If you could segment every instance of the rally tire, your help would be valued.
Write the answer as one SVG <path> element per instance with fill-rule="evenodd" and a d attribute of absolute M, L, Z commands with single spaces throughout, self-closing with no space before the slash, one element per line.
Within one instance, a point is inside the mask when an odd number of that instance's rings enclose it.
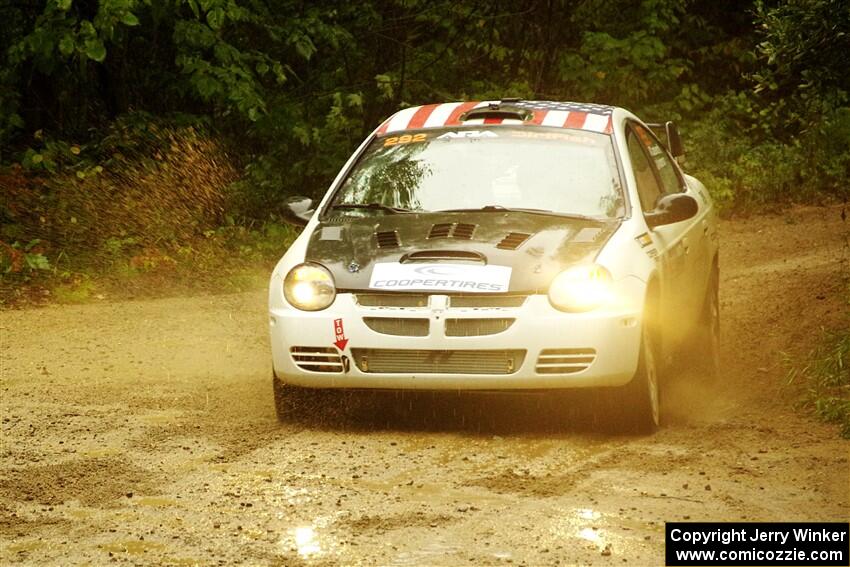
<path fill-rule="evenodd" d="M 323 410 L 324 391 L 294 386 L 286 384 L 273 373 L 273 389 L 275 409 L 277 417 L 280 422 L 290 422 L 321 417 Z"/>
<path fill-rule="evenodd" d="M 294 410 L 297 406 L 294 402 L 295 393 L 292 388 L 286 385 L 274 374 L 272 378 L 275 409 L 278 421 L 283 422 L 290 420 L 293 416 Z"/>
<path fill-rule="evenodd" d="M 657 345 L 653 335 L 645 326 L 642 334 L 638 365 L 635 375 L 629 383 L 621 387 L 615 389 L 613 397 L 614 404 L 609 411 L 609 420 L 619 433 L 649 434 L 657 430 L 660 424 L 660 393 L 658 359 Z"/>

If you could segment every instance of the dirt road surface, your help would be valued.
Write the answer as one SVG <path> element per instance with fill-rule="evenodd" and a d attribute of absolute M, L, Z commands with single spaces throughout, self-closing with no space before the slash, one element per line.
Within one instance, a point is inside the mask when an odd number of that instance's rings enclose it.
<path fill-rule="evenodd" d="M 582 400 L 417 398 L 413 399 L 334 398 L 310 408 L 299 422 L 278 425 L 272 403 L 264 292 L 53 307 L 0 313 L 2 443 L 0 460 L 0 563 L 326 564 L 455 565 L 463 564 L 662 565 L 665 520 L 846 520 L 850 514 L 848 443 L 835 430 L 793 410 L 782 353 L 795 362 L 816 343 L 820 327 L 837 327 L 848 318 L 840 266 L 847 261 L 847 228 L 836 209 L 805 208 L 780 215 L 725 222 L 722 226 L 723 377 L 714 388 L 686 375 L 666 386 L 667 425 L 654 436 L 616 436 L 599 429 L 590 412 L 569 410 Z"/>

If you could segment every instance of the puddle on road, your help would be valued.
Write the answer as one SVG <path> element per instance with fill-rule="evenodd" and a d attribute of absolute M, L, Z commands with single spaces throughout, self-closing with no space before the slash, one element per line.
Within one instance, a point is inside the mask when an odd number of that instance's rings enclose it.
<path fill-rule="evenodd" d="M 333 523 L 333 519 L 325 517 L 319 517 L 312 523 L 307 523 L 292 528 L 279 540 L 278 545 L 285 551 L 294 551 L 303 559 L 312 559 L 337 554 L 339 545 L 327 532 L 327 528 Z"/>
<path fill-rule="evenodd" d="M 392 565 L 424 565 L 435 564 L 437 559 L 442 559 L 458 553 L 463 550 L 459 546 L 448 543 L 444 541 L 433 541 L 414 551 L 407 551 L 399 553 L 391 562 Z M 504 559 L 510 558 L 510 553 L 505 552 Z M 498 556 L 498 553 L 493 556 Z"/>
<path fill-rule="evenodd" d="M 13 554 L 26 553 L 38 550 L 45 546 L 45 542 L 38 540 L 30 540 L 9 544 L 6 548 L 9 553 Z"/>
<path fill-rule="evenodd" d="M 140 555 L 152 551 L 159 551 L 164 549 L 166 545 L 159 543 L 140 540 L 128 540 L 99 545 L 98 547 L 105 551 L 115 553 L 124 553 L 132 555 Z"/>
<path fill-rule="evenodd" d="M 596 520 L 600 518 L 601 514 L 591 509 L 583 508 L 576 510 L 576 514 L 578 518 L 585 520 Z"/>
<path fill-rule="evenodd" d="M 95 449 L 83 451 L 82 455 L 87 458 L 101 458 L 110 457 L 123 452 L 117 448 L 101 448 L 99 449 Z"/>
<path fill-rule="evenodd" d="M 558 539 L 569 538 L 576 538 L 593 544 L 601 550 L 610 543 L 610 536 L 598 525 L 604 522 L 602 514 L 590 508 L 579 508 L 571 510 L 571 513 L 557 519 L 550 530 Z"/>
<path fill-rule="evenodd" d="M 313 498 L 308 489 L 296 487 L 291 485 L 283 485 L 281 488 L 282 495 L 288 504 L 299 505 L 309 503 Z"/>
<path fill-rule="evenodd" d="M 604 545 L 604 539 L 601 531 L 597 529 L 590 527 L 592 528 L 583 528 L 578 531 L 576 535 L 580 538 L 598 545 L 598 546 L 603 547 Z"/>
<path fill-rule="evenodd" d="M 73 509 L 65 511 L 65 513 L 73 518 L 81 520 L 89 518 L 92 514 L 92 511 L 89 509 Z"/>
<path fill-rule="evenodd" d="M 646 552 L 649 543 L 644 539 L 647 533 L 648 526 L 643 522 L 636 520 L 602 513 L 596 510 L 588 508 L 576 508 L 564 515 L 554 519 L 549 529 L 550 535 L 557 543 L 572 542 L 579 545 L 590 546 L 600 551 L 625 557 Z"/>
<path fill-rule="evenodd" d="M 141 506 L 158 507 L 166 507 L 177 506 L 178 502 L 173 499 L 161 497 L 141 497 L 133 500 L 134 503 Z"/>
<path fill-rule="evenodd" d="M 138 419 L 150 425 L 167 425 L 178 424 L 181 420 L 183 418 L 184 412 L 180 410 L 167 410 L 165 411 L 160 411 L 139 416 Z"/>
<path fill-rule="evenodd" d="M 380 480 L 358 479 L 357 487 L 365 489 L 374 494 L 381 494 L 394 493 L 403 494 L 406 502 L 421 502 L 430 503 L 456 501 L 484 506 L 489 506 L 511 500 L 511 495 L 484 492 L 469 487 L 449 488 L 444 483 L 422 482 L 422 478 L 428 478 L 427 473 L 420 474 L 415 470 L 398 474 L 386 480 Z"/>
<path fill-rule="evenodd" d="M 205 565 L 209 563 L 209 558 L 203 560 L 195 558 L 182 558 L 166 556 L 162 558 L 161 563 L 162 565 L 177 566 L 190 566 Z"/>
<path fill-rule="evenodd" d="M 315 529 L 311 526 L 302 526 L 294 529 L 293 534 L 297 552 L 302 557 L 308 557 L 321 553 L 321 547 L 319 543 Z"/>

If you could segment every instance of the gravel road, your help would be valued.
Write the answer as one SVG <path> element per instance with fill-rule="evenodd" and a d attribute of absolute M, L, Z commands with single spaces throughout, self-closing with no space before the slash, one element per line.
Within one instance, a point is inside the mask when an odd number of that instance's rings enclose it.
<path fill-rule="evenodd" d="M 0 563 L 152 563 L 178 565 L 229 563 L 302 565 L 369 564 L 410 565 L 511 564 L 662 565 L 665 520 L 845 520 L 850 516 L 850 445 L 836 430 L 794 410 L 783 358 L 796 362 L 817 342 L 820 328 L 847 324 L 846 284 L 840 273 L 848 258 L 848 229 L 837 208 L 799 208 L 790 212 L 722 223 L 723 372 L 719 384 L 711 386 L 692 376 L 680 376 L 665 386 L 666 426 L 655 435 L 638 437 L 607 434 L 583 398 L 337 396 L 311 404 L 299 421 L 279 425 L 273 410 L 264 290 L 244 294 L 101 303 L 0 312 L 2 446 L 0 450 Z"/>

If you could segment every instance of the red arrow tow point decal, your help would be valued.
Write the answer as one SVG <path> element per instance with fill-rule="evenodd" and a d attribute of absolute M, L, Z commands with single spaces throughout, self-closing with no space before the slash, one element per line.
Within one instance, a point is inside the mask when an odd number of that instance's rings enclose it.
<path fill-rule="evenodd" d="M 335 340 L 334 344 L 340 351 L 344 351 L 345 347 L 347 346 L 348 340 L 345 336 L 342 319 L 334 319 L 334 330 Z"/>

